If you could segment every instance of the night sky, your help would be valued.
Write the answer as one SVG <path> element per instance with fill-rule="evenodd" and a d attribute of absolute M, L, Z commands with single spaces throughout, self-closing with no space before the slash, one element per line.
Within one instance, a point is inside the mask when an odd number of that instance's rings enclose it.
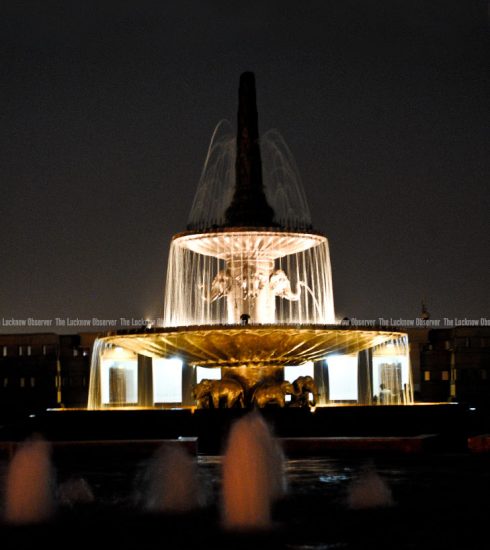
<path fill-rule="evenodd" d="M 0 195 L 0 318 L 153 318 L 162 314 L 167 255 L 172 235 L 184 230 L 212 132 L 218 121 L 226 117 L 235 125 L 239 76 L 246 69 L 256 72 L 260 132 L 276 127 L 282 133 L 297 162 L 311 210 L 314 227 L 329 237 L 337 317 L 413 319 L 419 315 L 423 298 L 433 319 L 490 317 L 490 200 L 490 77 L 489 16 L 487 2 L 468 0 L 317 0 L 305 2 L 279 1 L 153 1 L 116 2 L 4 0 L 0 5 Z"/>

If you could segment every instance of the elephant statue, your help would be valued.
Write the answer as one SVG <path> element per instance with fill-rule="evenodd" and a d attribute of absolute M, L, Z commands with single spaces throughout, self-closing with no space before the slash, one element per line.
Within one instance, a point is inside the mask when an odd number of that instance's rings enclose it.
<path fill-rule="evenodd" d="M 211 284 L 211 288 L 208 294 L 203 296 L 203 299 L 211 303 L 227 295 L 230 290 L 232 286 L 232 278 L 229 270 L 228 269 L 224 270 L 220 270 L 214 278 Z"/>
<path fill-rule="evenodd" d="M 198 384 L 193 387 L 192 394 L 197 404 L 197 408 L 231 408 L 237 406 L 243 408 L 245 405 L 244 394 L 244 390 L 241 384 L 237 380 L 225 378 L 226 379 L 216 380 L 204 379 Z"/>
<path fill-rule="evenodd" d="M 267 382 L 259 385 L 255 390 L 252 397 L 252 403 L 260 408 L 262 408 L 268 405 L 278 405 L 281 407 L 285 407 L 286 401 L 286 394 L 294 395 L 294 388 L 292 384 L 286 380 L 282 382 Z"/>
<path fill-rule="evenodd" d="M 283 298 L 285 298 L 291 301 L 299 301 L 301 292 L 300 281 L 297 285 L 297 289 L 295 293 L 293 293 L 291 288 L 291 284 L 285 272 L 280 269 L 276 269 L 271 275 L 269 279 L 269 285 L 271 290 L 274 295 Z"/>
<path fill-rule="evenodd" d="M 192 387 L 191 397 L 196 401 L 197 409 L 208 409 L 212 408 L 211 392 L 212 388 L 212 384 L 215 380 L 204 379 L 199 382 Z"/>
<path fill-rule="evenodd" d="M 242 273 L 237 276 L 237 282 L 241 288 L 244 301 L 245 300 L 257 298 L 261 290 L 266 286 L 268 279 L 268 275 L 255 267 L 245 263 L 243 266 Z"/>
<path fill-rule="evenodd" d="M 310 376 L 301 376 L 294 380 L 293 385 L 294 391 L 291 402 L 291 406 L 296 407 L 304 407 L 315 406 L 319 395 L 318 389 L 312 377 Z M 310 402 L 310 394 L 313 396 Z"/>

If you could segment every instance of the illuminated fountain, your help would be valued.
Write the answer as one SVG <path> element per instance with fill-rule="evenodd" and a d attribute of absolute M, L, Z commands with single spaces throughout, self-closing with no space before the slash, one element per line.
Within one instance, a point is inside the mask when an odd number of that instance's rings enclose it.
<path fill-rule="evenodd" d="M 312 376 L 318 388 L 319 403 L 404 404 L 413 402 L 406 334 L 383 330 L 357 330 L 335 324 L 329 252 L 327 238 L 312 229 L 309 211 L 296 168 L 289 151 L 277 132 L 269 131 L 259 140 L 254 75 L 245 72 L 240 79 L 237 137 L 236 142 L 221 122 L 214 133 L 190 215 L 187 231 L 174 236 L 169 253 L 163 326 L 138 332 L 120 332 L 98 339 L 94 349 L 90 385 L 89 408 L 136 406 L 194 405 L 190 388 L 201 378 L 221 378 L 210 391 L 217 406 L 250 404 L 258 387 L 270 386 L 271 397 L 286 377 L 290 381 L 300 375 Z M 243 389 L 243 399 L 227 400 L 234 384 Z M 202 406 L 212 406 L 212 396 L 200 393 L 197 402 Z M 293 391 L 292 404 L 301 402 Z M 198 374 L 199 367 L 206 369 L 206 374 Z"/>

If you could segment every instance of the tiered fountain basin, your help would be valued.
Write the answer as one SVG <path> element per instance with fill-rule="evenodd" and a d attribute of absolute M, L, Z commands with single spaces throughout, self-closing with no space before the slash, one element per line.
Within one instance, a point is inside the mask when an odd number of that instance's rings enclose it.
<path fill-rule="evenodd" d="M 150 329 L 144 332 L 132 333 L 127 331 L 114 333 L 98 340 L 106 346 L 117 346 L 140 355 L 157 358 L 169 358 L 178 356 L 189 366 L 215 367 L 257 367 L 297 365 L 310 361 L 320 360 L 331 354 L 351 355 L 392 342 L 399 341 L 406 337 L 405 333 L 386 330 L 365 330 L 339 327 L 338 325 L 283 326 L 275 325 L 238 326 L 216 325 L 189 327 Z"/>
<path fill-rule="evenodd" d="M 92 360 L 89 401 L 89 409 L 128 406 L 150 407 L 170 403 L 174 406 L 199 406 L 191 389 L 203 378 L 236 379 L 244 390 L 244 406 L 252 405 L 254 392 L 265 384 L 280 384 L 285 380 L 291 383 L 298 377 L 309 373 L 315 380 L 317 387 L 316 404 L 412 404 L 413 398 L 407 335 L 402 332 L 387 330 L 366 330 L 333 325 L 256 324 L 228 325 L 214 325 L 156 328 L 136 332 L 124 331 L 109 334 L 97 340 Z M 173 383 L 171 370 L 175 368 L 182 387 L 182 397 L 165 401 L 159 398 L 157 389 Z M 391 395 L 389 399 L 381 395 L 380 386 Z"/>
<path fill-rule="evenodd" d="M 326 239 L 322 234 L 304 233 L 274 230 L 266 227 L 262 230 L 255 228 L 231 228 L 222 228 L 218 231 L 207 233 L 184 232 L 174 236 L 173 241 L 179 248 L 191 250 L 202 255 L 214 257 L 225 260 L 229 260 L 237 256 L 252 258 L 260 257 L 272 260 L 307 250 L 325 243 Z"/>
<path fill-rule="evenodd" d="M 164 320 L 164 327 L 201 327 L 205 330 L 207 325 L 239 325 L 243 314 L 247 315 L 252 325 L 286 324 L 301 325 L 333 323 L 335 319 L 328 242 L 325 236 L 315 233 L 295 232 L 270 228 L 238 228 L 230 227 L 202 233 L 186 232 L 174 236 L 171 245 L 167 275 Z"/>

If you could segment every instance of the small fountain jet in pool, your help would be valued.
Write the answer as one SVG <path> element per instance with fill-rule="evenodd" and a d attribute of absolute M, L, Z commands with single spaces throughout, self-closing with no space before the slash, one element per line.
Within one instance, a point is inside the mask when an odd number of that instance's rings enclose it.
<path fill-rule="evenodd" d="M 335 325 L 330 259 L 327 237 L 312 229 L 311 217 L 296 167 L 288 148 L 277 132 L 270 131 L 259 137 L 254 73 L 241 74 L 236 137 L 224 131 L 225 124 L 220 123 L 214 133 L 188 221 L 187 230 L 174 236 L 171 243 L 167 274 L 163 326 L 140 333 L 121 333 L 102 338 L 95 347 L 91 377 L 89 407 L 95 408 L 116 402 L 110 398 L 111 387 L 119 405 L 129 405 L 137 398 L 137 405 L 154 405 L 151 396 L 152 378 L 151 363 L 144 363 L 140 357 L 162 358 L 181 357 L 186 368 L 200 367 L 221 367 L 221 377 L 239 381 L 247 396 L 251 396 L 259 384 L 281 384 L 284 380 L 284 367 L 331 358 L 332 364 L 341 356 L 359 364 L 359 403 L 371 403 L 374 397 L 374 390 L 382 383 L 391 388 L 394 401 L 403 395 L 403 402 L 411 401 L 411 389 L 408 361 L 408 342 L 405 334 L 390 331 L 357 329 Z M 126 365 L 137 356 L 137 374 L 125 374 Z M 126 350 L 127 358 L 116 358 L 116 349 Z M 138 387 L 128 399 L 137 378 Z M 403 386 L 410 391 L 401 393 Z"/>
<path fill-rule="evenodd" d="M 55 510 L 54 489 L 54 473 L 51 461 L 51 450 L 49 444 L 41 438 L 35 438 L 25 442 L 19 446 L 8 467 L 6 482 L 5 499 L 5 521 L 12 524 L 31 524 L 44 522 L 52 519 Z"/>
<path fill-rule="evenodd" d="M 270 528 L 272 524 L 271 519 L 271 507 L 273 502 L 284 495 L 286 487 L 284 469 L 284 456 L 280 445 L 274 438 L 269 427 L 261 416 L 254 411 L 246 415 L 236 422 L 231 428 L 223 459 L 223 478 L 222 489 L 223 511 L 223 523 L 227 528 L 239 530 Z"/>

